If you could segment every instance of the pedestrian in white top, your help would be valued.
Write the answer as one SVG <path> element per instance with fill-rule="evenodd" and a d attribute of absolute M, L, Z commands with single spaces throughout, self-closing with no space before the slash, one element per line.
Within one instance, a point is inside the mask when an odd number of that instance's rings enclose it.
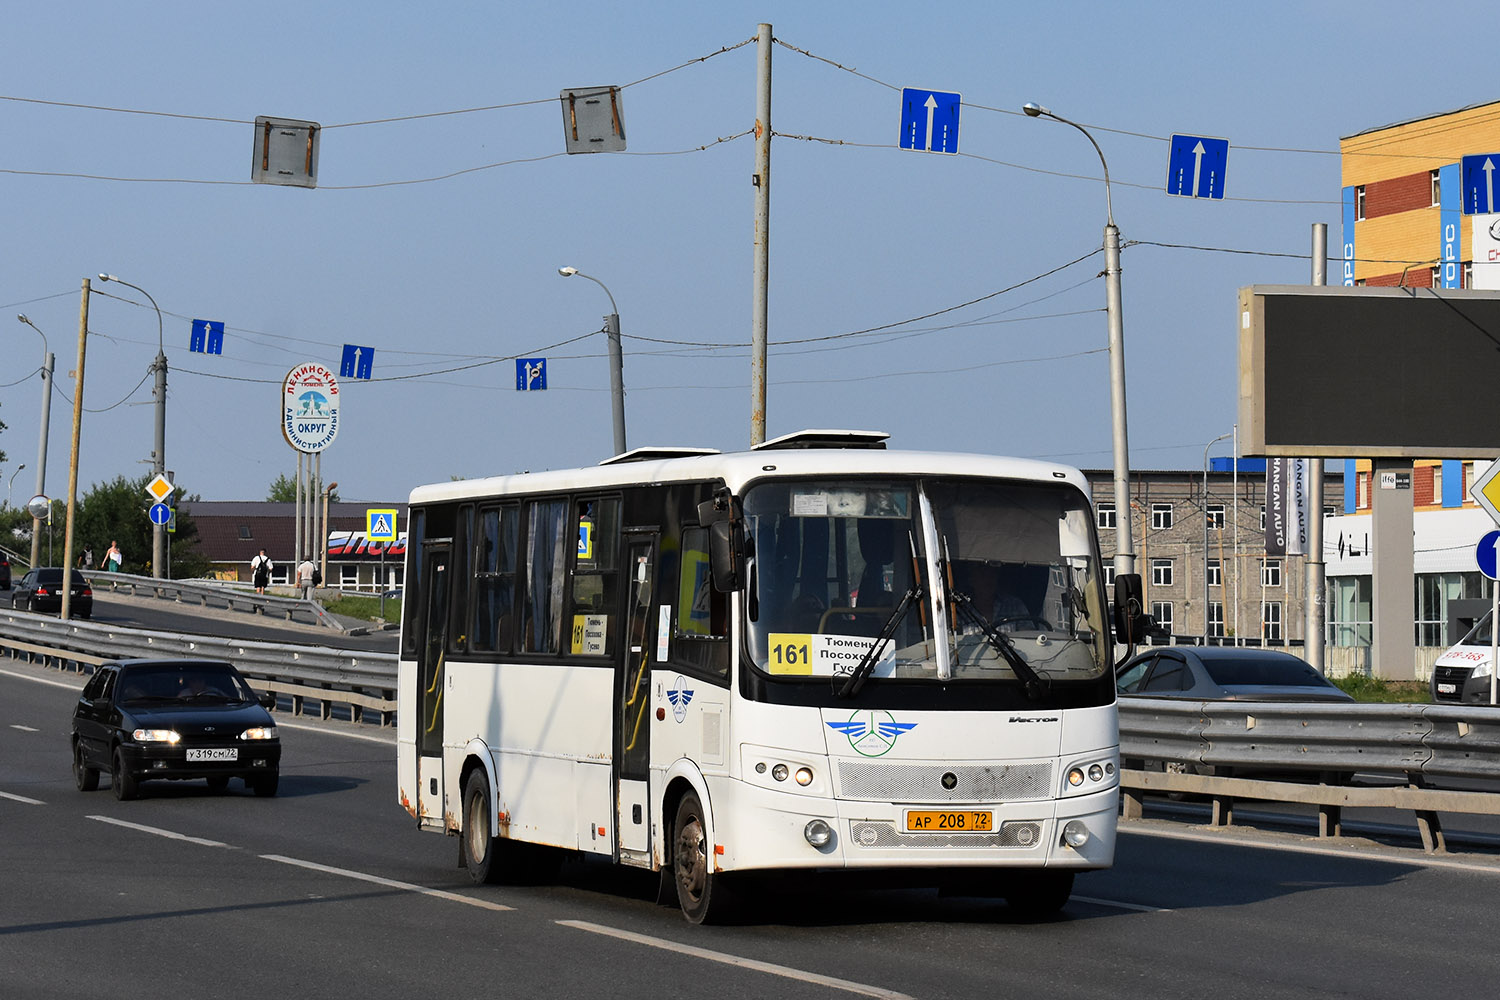
<path fill-rule="evenodd" d="M 311 600 L 314 583 L 313 579 L 315 567 L 311 559 L 304 559 L 297 567 L 297 584 L 302 589 L 304 599 Z"/>

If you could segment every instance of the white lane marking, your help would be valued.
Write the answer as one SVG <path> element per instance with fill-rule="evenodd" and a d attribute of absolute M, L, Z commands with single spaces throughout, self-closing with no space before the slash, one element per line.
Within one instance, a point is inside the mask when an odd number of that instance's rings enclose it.
<path fill-rule="evenodd" d="M 1255 848 L 1286 852 L 1312 854 L 1365 862 L 1398 864 L 1414 867 L 1442 868 L 1500 875 L 1500 865 L 1465 861 L 1429 855 L 1389 854 L 1355 848 L 1321 847 L 1308 844 L 1293 844 L 1264 841 L 1255 838 L 1213 833 L 1201 834 L 1186 831 L 1127 829 L 1123 825 L 1119 832 L 1243 848 Z"/>
<path fill-rule="evenodd" d="M 430 896 L 494 911 L 513 911 L 513 907 L 459 894 L 346 869 L 338 868 L 278 855 L 259 855 L 263 859 L 294 866 Z"/>
<path fill-rule="evenodd" d="M 1143 912 L 1164 912 L 1169 913 L 1174 911 L 1169 908 L 1159 907 L 1077 895 L 1069 897 L 1075 901 L 1101 906 Z"/>
<path fill-rule="evenodd" d="M 89 819 L 162 837 L 208 847 L 214 847 L 230 849 L 236 849 L 225 843 L 192 836 L 164 829 L 129 822 L 102 815 L 88 815 Z"/>
<path fill-rule="evenodd" d="M 38 805 L 42 805 L 46 803 L 42 801 L 10 793 L 0 792 L 0 798 L 7 799 L 25 804 Z"/>
<path fill-rule="evenodd" d="M 6 669 L 0 669 L 0 674 L 20 679 L 28 680 L 53 686 L 66 688 L 70 690 L 77 691 L 81 689 L 83 683 L 71 683 Z M 79 675 L 80 682 L 86 680 L 83 676 Z"/>
<path fill-rule="evenodd" d="M 25 732 L 39 732 L 40 730 L 34 727 L 18 724 L 13 724 L 9 727 L 11 728 Z"/>
<path fill-rule="evenodd" d="M 885 998 L 889 1000 L 913 1000 L 909 995 L 886 989 L 702 948 L 584 921 L 558 920 L 557 924 L 689 956 L 871 997 Z"/>

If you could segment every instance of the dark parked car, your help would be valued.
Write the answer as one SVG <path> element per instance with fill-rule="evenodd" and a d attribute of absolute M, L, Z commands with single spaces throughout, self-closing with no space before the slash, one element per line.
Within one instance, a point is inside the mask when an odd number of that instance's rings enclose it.
<path fill-rule="evenodd" d="M 28 571 L 11 591 L 10 602 L 13 609 L 20 607 L 32 612 L 61 612 L 63 569 L 58 567 L 43 567 Z M 93 600 L 92 589 L 81 573 L 74 572 L 71 576 L 70 615 L 86 619 L 91 617 Z"/>
<path fill-rule="evenodd" d="M 1121 666 L 1117 674 L 1117 687 L 1120 695 L 1207 700 L 1314 701 L 1348 702 L 1355 700 L 1321 675 L 1304 660 L 1287 652 L 1261 648 L 1200 646 L 1154 647 L 1137 654 Z"/>
<path fill-rule="evenodd" d="M 281 746 L 269 709 L 276 703 L 273 693 L 257 696 L 233 665 L 222 660 L 138 660 L 107 661 L 98 667 L 75 707 L 72 729 L 73 770 L 79 791 L 97 789 L 100 772 L 108 770 L 116 799 L 136 799 L 142 781 L 205 779 L 213 792 L 224 792 L 231 778 L 239 778 L 259 796 L 274 796 L 278 789 Z"/>

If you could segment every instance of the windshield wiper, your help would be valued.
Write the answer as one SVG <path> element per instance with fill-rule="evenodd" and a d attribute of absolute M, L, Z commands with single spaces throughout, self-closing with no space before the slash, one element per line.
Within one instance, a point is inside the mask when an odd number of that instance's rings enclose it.
<path fill-rule="evenodd" d="M 1048 690 L 1048 684 L 1019 653 L 1011 639 L 973 608 L 971 596 L 953 589 L 950 593 L 950 603 L 958 608 L 962 615 L 967 617 L 968 621 L 978 627 L 988 642 L 1004 659 L 1021 681 L 1028 697 L 1034 700 L 1041 698 Z"/>
<path fill-rule="evenodd" d="M 838 698 L 850 697 L 858 693 L 871 674 L 885 646 L 893 637 L 896 630 L 912 603 L 922 596 L 922 587 L 913 584 L 905 593 L 896 607 L 883 625 L 873 645 L 869 647 L 857 665 L 834 692 Z"/>

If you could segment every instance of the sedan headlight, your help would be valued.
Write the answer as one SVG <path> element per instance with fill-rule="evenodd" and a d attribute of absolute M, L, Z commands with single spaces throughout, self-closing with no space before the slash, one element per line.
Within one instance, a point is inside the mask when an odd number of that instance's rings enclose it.
<path fill-rule="evenodd" d="M 133 731 L 132 736 L 137 742 L 163 742 L 171 744 L 177 744 L 181 738 L 178 732 L 168 729 L 152 729 L 140 728 Z"/>
<path fill-rule="evenodd" d="M 269 740 L 277 738 L 277 729 L 275 725 L 256 727 L 249 728 L 240 734 L 240 740 Z"/>

